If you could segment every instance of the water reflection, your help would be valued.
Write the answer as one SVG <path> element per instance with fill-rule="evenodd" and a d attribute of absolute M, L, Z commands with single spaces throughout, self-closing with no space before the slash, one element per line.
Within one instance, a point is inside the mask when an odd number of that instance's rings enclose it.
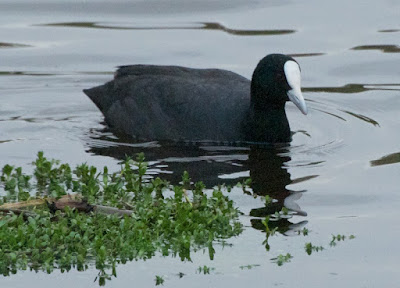
<path fill-rule="evenodd" d="M 378 84 L 365 84 L 351 83 L 342 86 L 332 87 L 304 87 L 301 89 L 305 92 L 314 92 L 337 93 L 346 93 L 344 94 L 350 93 L 348 94 L 355 93 L 360 93 L 368 91 L 376 90 L 383 91 L 391 91 L 393 90 L 400 91 L 400 84 L 396 83 Z"/>
<path fill-rule="evenodd" d="M 400 29 L 385 29 L 383 30 L 378 30 L 378 32 L 383 33 L 393 33 L 400 32 Z"/>
<path fill-rule="evenodd" d="M 0 43 L 0 48 L 17 48 L 32 47 L 32 46 L 24 44 L 13 43 L 1 42 Z"/>
<path fill-rule="evenodd" d="M 360 46 L 357 46 L 350 49 L 355 50 L 379 50 L 384 53 L 399 53 L 400 51 L 400 47 L 396 45 L 364 45 Z"/>
<path fill-rule="evenodd" d="M 253 146 L 249 147 L 221 146 L 206 145 L 202 143 L 167 143 L 151 142 L 138 144 L 129 142 L 128 138 L 110 138 L 107 132 L 92 138 L 89 142 L 90 152 L 100 155 L 112 157 L 118 159 L 122 159 L 140 152 L 144 152 L 149 163 L 149 174 L 162 177 L 174 184 L 180 183 L 183 171 L 188 171 L 193 182 L 201 181 L 209 188 L 223 183 L 227 185 L 233 186 L 249 177 L 252 179 L 250 188 L 254 197 L 269 195 L 274 201 L 263 206 L 251 209 L 250 216 L 255 217 L 251 220 L 251 224 L 255 229 L 266 230 L 261 221 L 267 216 L 279 213 L 284 206 L 294 215 L 307 216 L 306 212 L 301 210 L 296 202 L 301 196 L 304 191 L 295 191 L 287 189 L 287 185 L 307 180 L 317 176 L 309 176 L 298 179 L 292 180 L 286 164 L 291 161 L 289 147 L 263 147 Z M 279 232 L 286 233 L 297 230 L 308 222 L 302 221 L 296 224 L 292 223 L 289 217 L 270 221 L 272 227 L 277 227 Z"/>
<path fill-rule="evenodd" d="M 305 57 L 309 57 L 322 56 L 326 54 L 324 53 L 295 53 L 293 54 L 287 54 L 290 56 L 294 58 Z"/>
<path fill-rule="evenodd" d="M 61 22 L 59 23 L 54 23 L 40 24 L 40 26 L 50 26 L 73 27 L 81 28 L 102 29 L 130 30 L 218 30 L 232 35 L 243 36 L 255 36 L 278 35 L 291 34 L 296 32 L 295 30 L 285 29 L 259 30 L 250 30 L 232 29 L 225 26 L 219 23 L 215 22 L 206 22 L 183 24 L 179 24 L 173 25 L 169 24 L 156 26 L 156 25 L 151 26 L 137 25 L 124 25 L 120 23 L 117 24 L 109 23 L 108 24 L 95 22 Z"/>
<path fill-rule="evenodd" d="M 396 153 L 394 153 L 387 155 L 386 155 L 376 160 L 374 160 L 370 161 L 372 167 L 377 166 L 386 165 L 391 164 L 400 163 L 400 152 Z"/>
<path fill-rule="evenodd" d="M 23 71 L 0 71 L 0 76 L 52 76 L 61 76 L 82 75 L 113 75 L 114 73 L 115 72 L 107 71 L 92 72 L 90 71 L 73 71 L 53 72 L 55 71 L 47 72 Z"/>
<path fill-rule="evenodd" d="M 267 149 L 252 147 L 249 153 L 249 157 L 247 163 L 252 181 L 251 185 L 253 192 L 257 195 L 265 196 L 268 195 L 276 201 L 266 203 L 264 207 L 255 208 L 250 211 L 250 216 L 258 217 L 250 220 L 253 228 L 264 231 L 265 229 L 262 219 L 269 215 L 278 213 L 285 207 L 297 215 L 305 216 L 308 214 L 302 210 L 295 201 L 299 199 L 304 191 L 293 191 L 286 188 L 286 186 L 293 183 L 287 168 L 285 167 L 285 163 L 289 162 L 291 158 L 288 154 L 288 149 Z M 290 232 L 297 231 L 307 223 L 307 221 L 302 221 L 295 224 L 291 222 L 289 218 L 280 218 L 275 219 L 271 218 L 269 225 L 270 230 L 276 228 L 280 233 L 285 234 Z"/>

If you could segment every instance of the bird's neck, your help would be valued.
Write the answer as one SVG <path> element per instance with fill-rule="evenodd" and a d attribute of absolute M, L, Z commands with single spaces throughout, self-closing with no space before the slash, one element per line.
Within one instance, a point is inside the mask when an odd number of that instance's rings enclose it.
<path fill-rule="evenodd" d="M 243 124 L 243 131 L 246 141 L 252 142 L 275 143 L 280 143 L 289 142 L 291 139 L 291 134 L 288 120 L 285 111 L 285 104 L 281 105 L 272 105 L 265 107 L 259 108 L 252 103 L 250 106 L 247 117 Z"/>

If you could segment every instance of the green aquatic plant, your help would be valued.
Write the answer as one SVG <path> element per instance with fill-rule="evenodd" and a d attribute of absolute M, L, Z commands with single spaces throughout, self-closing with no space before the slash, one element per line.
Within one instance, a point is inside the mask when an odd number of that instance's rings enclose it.
<path fill-rule="evenodd" d="M 258 267 L 261 265 L 259 264 L 251 264 L 247 265 L 243 265 L 238 267 L 242 270 L 246 269 L 248 270 L 252 269 L 256 267 Z"/>
<path fill-rule="evenodd" d="M 257 197 L 257 195 L 252 192 L 251 185 L 252 181 L 251 178 L 247 178 L 241 182 L 237 183 L 237 187 L 240 187 L 245 195 L 250 195 L 254 197 Z"/>
<path fill-rule="evenodd" d="M 338 234 L 336 235 L 332 235 L 332 238 L 329 244 L 332 247 L 337 245 L 337 242 L 344 241 L 347 237 L 345 235 Z M 348 237 L 350 240 L 355 238 L 355 236 L 353 235 L 352 235 L 348 236 Z"/>
<path fill-rule="evenodd" d="M 165 280 L 163 280 L 165 279 L 161 276 L 156 275 L 155 280 L 156 286 L 163 285 Z"/>
<path fill-rule="evenodd" d="M 2 174 L 0 179 L 4 186 L 4 190 L 7 192 L 7 196 L 0 200 L 0 205 L 7 201 L 24 201 L 28 199 L 31 195 L 27 192 L 30 187 L 30 181 L 29 183 L 31 177 L 22 173 L 22 168 L 15 168 L 9 165 L 5 165 L 2 170 Z"/>
<path fill-rule="evenodd" d="M 215 268 L 213 267 L 209 267 L 205 265 L 203 266 L 198 267 L 197 272 L 200 274 L 210 274 L 210 272 L 215 270 Z"/>
<path fill-rule="evenodd" d="M 303 233 L 303 236 L 307 236 L 309 234 L 309 230 L 305 227 L 300 231 L 298 231 L 299 236 L 301 232 L 302 235 Z"/>
<path fill-rule="evenodd" d="M 317 252 L 321 251 L 325 249 L 323 246 L 315 246 L 310 242 L 309 242 L 305 244 L 305 250 L 308 255 L 311 255 L 313 251 L 316 252 Z M 336 234 L 338 235 L 332 235 L 332 238 L 329 244 L 330 247 L 333 247 L 337 245 L 337 241 L 344 241 L 347 237 L 347 236 L 340 234 Z M 353 235 L 348 236 L 349 239 L 353 239 L 356 237 Z"/>
<path fill-rule="evenodd" d="M 281 254 L 276 257 L 271 259 L 274 262 L 279 266 L 281 266 L 285 263 L 291 262 L 289 261 L 294 257 L 289 253 L 288 253 L 285 255 Z"/>
<path fill-rule="evenodd" d="M 309 242 L 305 244 L 305 250 L 308 255 L 311 255 L 313 251 L 318 252 L 324 250 L 324 247 L 320 246 L 315 246 L 311 244 L 313 243 Z"/>
<path fill-rule="evenodd" d="M 268 251 L 270 250 L 270 246 L 268 241 L 271 236 L 275 235 L 275 234 L 278 229 L 278 227 L 274 227 L 272 230 L 269 226 L 270 218 L 271 217 L 267 216 L 261 221 L 264 227 L 266 234 L 266 238 L 263 242 L 263 244 L 265 247 L 266 251 Z"/>
<path fill-rule="evenodd" d="M 0 209 L 0 273 L 5 276 L 28 269 L 50 273 L 55 269 L 65 272 L 74 269 L 82 271 L 94 266 L 99 272 L 97 279 L 100 285 L 116 276 L 117 266 L 133 260 L 148 259 L 157 254 L 178 257 L 182 260 L 191 260 L 191 253 L 200 250 L 208 251 L 210 260 L 215 257 L 214 242 L 239 235 L 243 227 L 238 221 L 239 212 L 227 195 L 225 187 L 218 187 L 211 191 L 207 191 L 202 183 L 191 183 L 188 173 L 184 173 L 181 185 L 172 186 L 160 178 L 146 179 L 145 175 L 147 166 L 141 153 L 135 161 L 128 159 L 121 163 L 119 171 L 111 173 L 106 166 L 100 172 L 97 167 L 84 164 L 78 166 L 73 170 L 66 164 L 45 157 L 40 151 L 35 162 L 33 175 L 24 175 L 22 169 L 7 165 L 2 169 L 0 194 L 2 199 Z M 59 207 L 62 199 L 75 205 Z M 163 196 L 167 190 L 173 194 L 169 197 Z M 162 284 L 161 278 L 157 278 L 156 282 Z"/>
<path fill-rule="evenodd" d="M 269 206 L 270 205 L 273 203 L 273 198 L 268 195 L 267 194 L 264 198 L 264 200 L 265 206 Z"/>
<path fill-rule="evenodd" d="M 276 221 L 282 219 L 289 219 L 293 217 L 293 215 L 294 214 L 290 213 L 289 209 L 283 206 L 280 211 L 276 211 L 275 213 L 271 215 L 271 220 L 272 220 Z"/>

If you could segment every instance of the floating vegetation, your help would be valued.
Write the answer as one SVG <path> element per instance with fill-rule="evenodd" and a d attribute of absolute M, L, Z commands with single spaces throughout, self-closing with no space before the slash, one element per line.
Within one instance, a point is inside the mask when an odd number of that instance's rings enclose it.
<path fill-rule="evenodd" d="M 289 261 L 294 257 L 290 254 L 288 253 L 285 255 L 281 254 L 276 257 L 271 259 L 274 262 L 279 266 L 281 266 L 285 263 L 291 262 Z"/>
<path fill-rule="evenodd" d="M 135 161 L 128 159 L 123 162 L 119 171 L 110 174 L 106 166 L 100 172 L 96 167 L 83 164 L 73 169 L 67 164 L 54 160 L 48 160 L 40 151 L 34 165 L 33 175 L 25 175 L 21 169 L 6 164 L 2 170 L 0 198 L 0 267 L 0 273 L 5 276 L 27 269 L 50 273 L 56 269 L 64 272 L 74 269 L 82 271 L 94 266 L 99 272 L 96 279 L 101 286 L 117 275 L 117 265 L 140 259 L 149 259 L 157 253 L 166 256 L 176 256 L 182 260 L 191 260 L 191 252 L 200 250 L 207 251 L 210 259 L 214 258 L 215 251 L 213 245 L 216 240 L 223 240 L 239 235 L 243 227 L 238 221 L 239 212 L 226 195 L 227 188 L 219 187 L 210 192 L 205 191 L 205 186 L 200 182 L 192 184 L 187 173 L 183 174 L 182 185 L 174 186 L 159 178 L 149 180 L 144 177 L 147 166 L 141 153 Z M 161 276 L 155 276 L 156 285 L 162 285 L 164 280 Z M 201 269 L 205 273 L 211 269 L 205 266 Z"/>
<path fill-rule="evenodd" d="M 338 234 L 336 235 L 332 235 L 332 239 L 330 243 L 328 244 L 332 247 L 337 245 L 337 242 L 344 241 L 347 237 L 344 235 Z M 348 236 L 349 239 L 353 239 L 356 237 L 353 235 Z"/>
<path fill-rule="evenodd" d="M 238 267 L 242 270 L 246 269 L 248 270 L 252 269 L 256 267 L 258 267 L 261 265 L 259 264 L 251 264 L 247 265 L 240 266 Z"/>
<path fill-rule="evenodd" d="M 272 230 L 269 226 L 270 218 L 271 217 L 267 216 L 261 221 L 264 226 L 266 234 L 266 238 L 263 242 L 263 244 L 265 247 L 266 251 L 268 251 L 270 250 L 270 246 L 268 242 L 269 238 L 270 237 L 274 235 L 278 229 L 278 227 L 274 227 Z"/>
<path fill-rule="evenodd" d="M 267 194 L 264 198 L 265 204 L 265 206 L 268 206 L 272 204 L 273 202 L 273 198 L 268 195 Z"/>
<path fill-rule="evenodd" d="M 73 269 L 81 271 L 95 267 L 98 271 L 96 281 L 102 286 L 117 275 L 117 266 L 135 260 L 146 260 L 156 255 L 179 257 L 182 261 L 191 260 L 191 252 L 202 251 L 207 253 L 212 261 L 215 255 L 214 244 L 231 247 L 227 239 L 239 235 L 243 228 L 238 219 L 240 213 L 228 197 L 229 187 L 220 186 L 208 191 L 201 182 L 193 184 L 187 172 L 183 174 L 181 184 L 174 186 L 159 178 L 150 178 L 146 176 L 147 167 L 143 155 L 139 154 L 136 160 L 128 159 L 122 162 L 119 171 L 110 173 L 106 166 L 101 170 L 93 166 L 82 164 L 72 169 L 69 165 L 56 160 L 49 160 L 39 151 L 31 175 L 25 174 L 20 167 L 4 165 L 0 178 L 0 273 L 5 276 L 16 273 L 20 270 L 44 271 L 51 274 L 55 269 L 65 273 Z M 281 209 L 259 219 L 262 229 L 265 233 L 264 247 L 270 252 L 269 237 L 279 234 L 286 235 L 278 228 L 295 214 L 283 206 Z M 270 259 L 279 266 L 291 261 L 293 257 L 289 252 Z M 356 238 L 336 233 L 328 243 L 331 248 L 341 241 Z M 307 242 L 304 247 L 307 255 L 327 249 Z M 244 193 L 255 197 L 250 188 L 251 180 L 245 180 L 240 185 Z M 208 274 L 216 269 L 205 265 L 196 269 L 197 274 Z M 273 204 L 277 201 L 268 195 L 261 199 L 266 207 Z M 158 275 L 154 277 L 155 285 L 164 285 L 164 277 Z M 304 227 L 296 232 L 308 237 L 310 231 Z M 241 270 L 256 268 L 259 264 L 239 266 Z M 181 278 L 185 275 L 181 272 L 177 275 Z"/>
<path fill-rule="evenodd" d="M 197 272 L 200 274 L 210 274 L 210 272 L 215 270 L 215 268 L 213 267 L 209 267 L 205 265 L 203 266 L 198 267 Z"/>
<path fill-rule="evenodd" d="M 298 231 L 299 236 L 301 234 L 303 234 L 303 236 L 307 236 L 309 234 L 309 230 L 305 227 L 300 231 Z"/>
<path fill-rule="evenodd" d="M 308 255 L 311 255 L 313 251 L 318 252 L 324 250 L 324 247 L 320 246 L 315 246 L 311 244 L 313 243 L 309 242 L 305 244 L 305 250 Z"/>
<path fill-rule="evenodd" d="M 330 247 L 332 247 L 336 246 L 338 241 L 343 241 L 347 238 L 350 239 L 350 240 L 355 238 L 354 234 L 347 237 L 347 236 L 339 234 L 335 235 L 332 235 L 332 238 L 329 244 Z M 323 246 L 317 246 L 311 245 L 313 244 L 309 242 L 305 244 L 305 250 L 308 255 L 311 255 L 313 251 L 314 252 L 318 252 L 321 251 L 325 249 Z"/>
<path fill-rule="evenodd" d="M 165 280 L 164 279 L 162 276 L 158 276 L 158 274 L 155 279 L 156 286 L 161 285 L 163 285 Z"/>

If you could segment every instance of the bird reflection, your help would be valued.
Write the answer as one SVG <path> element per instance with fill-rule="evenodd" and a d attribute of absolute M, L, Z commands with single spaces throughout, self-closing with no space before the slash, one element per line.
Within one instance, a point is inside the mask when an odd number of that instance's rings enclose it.
<path fill-rule="evenodd" d="M 300 198 L 303 191 L 295 191 L 287 189 L 286 186 L 293 183 L 285 163 L 288 163 L 291 159 L 288 152 L 288 148 L 276 149 L 268 149 L 256 147 L 252 147 L 249 153 L 249 157 L 247 162 L 250 173 L 251 183 L 251 188 L 256 195 L 267 196 L 275 200 L 272 203 L 266 203 L 264 207 L 255 208 L 250 211 L 250 216 L 257 217 L 251 220 L 252 227 L 261 230 L 265 229 L 262 219 L 269 215 L 273 215 L 280 212 L 284 207 L 295 214 L 303 216 L 307 215 L 294 201 Z M 274 221 L 269 221 L 269 228 L 272 229 L 276 228 L 281 233 L 285 234 L 289 232 L 296 232 L 308 222 L 302 221 L 298 223 L 294 224 L 287 218 L 279 218 Z"/>
<path fill-rule="evenodd" d="M 101 138 L 89 140 L 90 152 L 100 155 L 113 157 L 121 160 L 143 151 L 149 164 L 148 174 L 155 174 L 168 181 L 172 184 L 177 184 L 181 181 L 184 170 L 188 172 L 193 182 L 202 181 L 208 188 L 222 184 L 232 186 L 247 179 L 250 173 L 251 183 L 250 187 L 254 197 L 267 196 L 275 200 L 261 207 L 253 208 L 250 212 L 252 227 L 265 231 L 265 227 L 262 221 L 266 216 L 273 215 L 280 212 L 284 206 L 292 214 L 306 216 L 306 212 L 302 211 L 295 201 L 301 197 L 303 191 L 293 191 L 286 188 L 289 184 L 307 179 L 307 177 L 300 180 L 292 180 L 286 165 L 291 159 L 288 147 L 267 147 L 253 146 L 249 147 L 216 145 L 217 143 L 182 143 L 176 144 L 155 142 L 138 144 L 131 144 L 129 139 L 119 138 L 117 143 L 113 140 Z M 303 221 L 296 223 L 290 222 L 293 219 L 281 217 L 272 221 L 272 216 L 268 228 L 276 228 L 280 233 L 287 234 L 299 231 L 308 221 Z"/>

